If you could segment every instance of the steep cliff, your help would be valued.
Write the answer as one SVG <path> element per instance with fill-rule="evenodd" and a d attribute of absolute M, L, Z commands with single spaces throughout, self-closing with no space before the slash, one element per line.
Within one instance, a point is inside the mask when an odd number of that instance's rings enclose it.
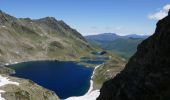
<path fill-rule="evenodd" d="M 103 87 L 100 89 L 101 93 L 97 100 L 169 100 L 170 98 L 170 52 L 169 54 L 170 48 L 170 13 L 169 11 L 169 15 L 157 23 L 157 27 L 155 32 L 152 36 L 145 40 L 138 46 L 136 54 L 131 58 L 123 71 L 114 78 L 104 83 Z"/>

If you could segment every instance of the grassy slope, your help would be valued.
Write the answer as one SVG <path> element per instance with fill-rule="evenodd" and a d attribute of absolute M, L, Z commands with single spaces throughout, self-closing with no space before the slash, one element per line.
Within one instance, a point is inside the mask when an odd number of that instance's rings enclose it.
<path fill-rule="evenodd" d="M 115 54 L 109 54 L 112 55 L 110 60 L 105 63 L 96 69 L 93 77 L 94 86 L 93 84 L 94 89 L 100 89 L 102 85 L 105 81 L 110 79 L 112 78 L 123 69 L 125 64 L 126 64 L 126 60 L 122 58 Z"/>
<path fill-rule="evenodd" d="M 139 38 L 137 39 L 130 38 L 128 39 L 118 39 L 114 41 L 109 43 L 107 46 L 106 48 L 105 46 L 106 49 L 114 52 L 127 59 L 129 58 L 136 52 L 138 44 L 142 42 L 144 40 Z"/>

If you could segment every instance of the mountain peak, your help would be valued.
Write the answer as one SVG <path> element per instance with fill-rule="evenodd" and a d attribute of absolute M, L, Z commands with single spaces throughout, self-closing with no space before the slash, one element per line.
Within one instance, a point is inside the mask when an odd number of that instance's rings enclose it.
<path fill-rule="evenodd" d="M 1 10 L 0 11 L 0 24 L 3 24 L 7 22 L 10 23 L 8 22 L 13 22 L 17 19 L 15 17 L 11 16 L 10 15 L 6 13 Z"/>
<path fill-rule="evenodd" d="M 100 34 L 98 35 L 107 35 L 118 36 L 116 33 L 102 33 Z"/>
<path fill-rule="evenodd" d="M 58 21 L 54 18 L 56 17 L 48 17 L 50 16 L 43 18 L 41 19 L 53 21 Z"/>
<path fill-rule="evenodd" d="M 4 13 L 1 9 L 0 12 L 1 15 L 7 14 L 5 13 Z"/>
<path fill-rule="evenodd" d="M 1 9 L 0 12 L 1 13 L 3 13 Z"/>
<path fill-rule="evenodd" d="M 5 11 L 0 10 L 0 14 L 1 16 L 4 15 L 2 16 L 13 17 L 11 16 L 7 13 L 3 12 Z"/>
<path fill-rule="evenodd" d="M 168 16 L 170 16 L 170 10 L 169 8 Z"/>

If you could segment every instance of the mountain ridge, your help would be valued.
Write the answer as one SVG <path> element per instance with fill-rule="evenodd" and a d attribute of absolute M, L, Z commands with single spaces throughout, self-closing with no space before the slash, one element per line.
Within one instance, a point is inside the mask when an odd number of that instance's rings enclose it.
<path fill-rule="evenodd" d="M 90 55 L 90 52 L 94 49 L 90 46 L 82 35 L 74 29 L 73 29 L 63 21 L 61 20 L 57 20 L 53 17 L 47 17 L 39 19 L 21 18 L 17 18 L 5 13 L 1 11 L 0 16 L 0 62 L 3 63 L 7 63 L 18 62 L 36 60 L 73 60 L 85 55 Z"/>

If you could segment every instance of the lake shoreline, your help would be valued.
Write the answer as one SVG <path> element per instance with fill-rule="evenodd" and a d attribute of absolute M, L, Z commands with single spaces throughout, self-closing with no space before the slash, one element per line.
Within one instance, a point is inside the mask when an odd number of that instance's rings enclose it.
<path fill-rule="evenodd" d="M 83 65 L 88 68 L 96 68 L 94 66 L 96 65 L 90 65 L 87 63 L 83 64 L 84 62 L 79 59 L 77 60 L 78 59 L 72 60 L 65 60 L 51 59 L 52 60 L 48 59 L 44 59 L 46 60 L 40 59 L 36 59 L 38 60 L 32 60 L 22 61 L 18 61 L 10 62 L 2 64 L 4 66 L 8 66 L 16 64 L 24 63 L 31 62 L 41 62 L 42 60 L 42 62 L 46 61 L 50 61 L 63 62 L 73 62 L 78 64 Z"/>
<path fill-rule="evenodd" d="M 59 71 L 61 72 L 57 73 L 61 75 L 58 75 L 55 77 L 60 76 L 61 76 L 62 71 L 61 70 L 64 69 L 63 71 L 69 71 L 71 73 L 73 73 L 73 71 L 77 71 L 82 73 L 80 75 L 84 75 L 82 77 L 86 76 L 87 75 L 87 79 L 80 81 L 77 82 L 76 84 L 83 82 L 83 83 L 86 88 L 87 84 L 89 84 L 89 85 L 86 89 L 80 90 L 79 94 L 78 95 L 80 96 L 86 94 L 89 89 L 93 83 L 92 84 L 91 78 L 93 75 L 94 68 L 78 64 L 78 62 L 74 61 L 68 61 L 48 60 L 43 60 L 38 61 L 32 61 L 24 62 L 12 63 L 6 67 L 16 70 L 15 71 L 17 72 L 14 74 L 10 74 L 15 77 L 19 77 L 25 79 L 29 79 L 42 86 L 50 90 L 54 91 L 58 91 L 59 90 L 54 90 L 56 89 L 54 85 L 54 84 L 48 80 L 49 84 L 45 84 L 42 82 L 45 81 L 44 78 L 42 78 L 40 77 L 45 77 L 48 79 L 52 80 L 50 78 L 47 78 L 50 75 L 52 75 L 51 73 L 55 73 L 51 71 L 56 71 L 54 72 L 56 73 L 57 69 L 55 68 L 58 68 L 59 68 L 58 72 Z M 61 92 L 57 93 L 57 92 L 56 93 L 60 98 L 65 99 L 69 97 L 71 97 L 71 95 L 65 98 L 63 95 L 69 95 L 68 93 L 64 94 Z M 41 76 L 44 72 L 46 68 L 48 68 L 47 70 L 49 70 L 51 74 L 46 73 L 48 74 L 44 76 Z M 34 79 L 33 77 L 37 77 L 37 70 L 41 67 L 42 65 L 42 67 L 39 72 L 40 74 L 38 79 Z M 60 79 L 64 81 L 55 81 L 56 82 L 59 84 L 62 84 L 60 83 L 64 82 L 65 85 L 65 81 L 62 79 L 66 79 L 67 76 L 63 75 L 65 76 L 62 75 L 62 77 L 65 77 L 65 78 Z M 79 77 L 80 80 L 81 80 L 80 76 L 78 74 L 78 77 L 76 74 L 76 78 L 74 74 L 72 74 L 72 78 L 68 78 L 74 80 Z M 71 68 L 70 71 L 69 70 L 65 70 L 66 66 L 69 66 L 66 68 Z M 30 73 L 25 72 L 28 70 L 30 70 Z M 53 81 L 53 79 L 55 80 L 59 78 L 52 78 Z M 39 67 L 34 67 L 33 66 L 41 66 L 38 68 Z M 59 67 L 53 67 L 56 66 L 61 66 L 60 68 Z M 56 69 L 50 70 L 51 68 L 54 68 Z M 54 86 L 53 90 L 51 87 L 52 86 L 53 86 Z M 21 69 L 18 67 L 19 65 L 21 68 Z M 85 83 L 88 81 L 90 83 Z M 87 72 L 88 73 L 90 74 L 88 76 Z M 70 89 L 70 87 L 66 88 L 69 89 Z M 80 94 L 84 92 L 84 94 Z M 50 86 L 50 87 L 49 89 L 48 86 Z M 32 67 L 30 67 L 28 66 L 32 66 Z M 75 87 L 75 85 L 72 86 Z M 47 65 L 47 67 L 46 67 L 45 66 Z M 32 73 L 31 75 L 29 74 Z M 77 81 L 72 81 L 75 82 Z M 80 65 L 80 69 L 79 67 Z M 83 71 L 83 73 L 81 72 Z M 44 80 L 42 81 L 40 80 Z M 70 82 L 72 82 L 71 80 Z M 58 86 L 57 84 L 56 86 Z M 64 86 L 63 88 L 65 88 Z M 81 89 L 80 87 L 79 89 Z M 77 95 L 76 93 L 75 95 Z M 15 69 L 16 68 L 18 69 Z M 90 80 L 87 80 L 88 79 Z M 74 97 L 74 94 L 73 95 Z"/>
<path fill-rule="evenodd" d="M 96 99 L 99 95 L 100 94 L 100 90 L 96 89 L 97 90 L 94 90 L 93 85 L 94 85 L 93 81 L 93 77 L 97 68 L 98 68 L 103 64 L 99 64 L 101 65 L 98 65 L 94 68 L 93 73 L 91 77 L 90 83 L 90 87 L 88 91 L 85 95 L 81 96 L 76 96 L 70 97 L 66 99 L 61 99 L 64 100 L 88 100 L 86 99 L 91 100 L 96 100 Z"/>

